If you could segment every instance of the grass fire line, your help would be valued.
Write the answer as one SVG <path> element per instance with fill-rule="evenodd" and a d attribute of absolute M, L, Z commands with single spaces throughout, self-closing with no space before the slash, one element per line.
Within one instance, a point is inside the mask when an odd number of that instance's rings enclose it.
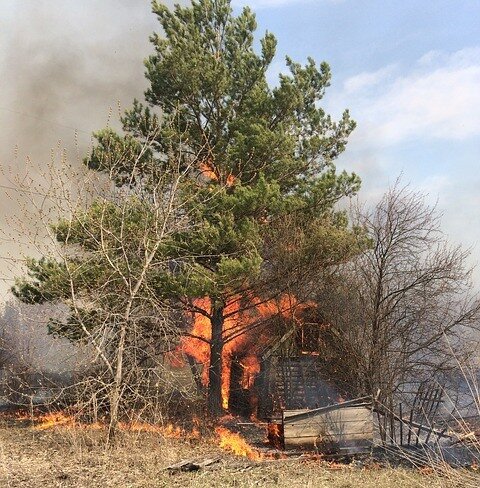
<path fill-rule="evenodd" d="M 35 413 L 17 412 L 12 416 L 12 420 L 21 421 L 28 421 L 32 423 L 31 428 L 36 431 L 46 431 L 52 429 L 65 429 L 69 430 L 73 429 L 84 430 L 106 430 L 109 426 L 100 422 L 90 423 L 80 422 L 75 415 L 62 411 L 55 411 L 46 413 Z M 230 453 L 240 457 L 245 457 L 250 460 L 257 461 L 268 458 L 268 455 L 261 452 L 253 447 L 239 434 L 231 431 L 225 427 L 218 425 L 215 429 L 215 434 L 212 438 L 219 447 Z M 170 439 L 191 440 L 193 439 L 200 440 L 202 437 L 200 430 L 194 426 L 191 430 L 187 430 L 172 424 L 168 424 L 164 426 L 136 420 L 131 422 L 121 422 L 119 426 L 122 431 L 157 434 Z M 8 418 L 8 415 L 4 415 L 3 418 Z"/>

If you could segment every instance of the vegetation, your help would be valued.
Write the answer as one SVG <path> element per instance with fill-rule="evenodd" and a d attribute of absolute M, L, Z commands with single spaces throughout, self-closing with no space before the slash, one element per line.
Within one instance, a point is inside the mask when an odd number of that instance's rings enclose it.
<path fill-rule="evenodd" d="M 239 299 L 248 309 L 251 289 L 258 289 L 266 301 L 280 292 L 279 286 L 261 286 L 279 280 L 271 273 L 276 269 L 288 274 L 288 267 L 309 267 L 312 258 L 321 256 L 325 266 L 339 263 L 355 251 L 357 243 L 343 213 L 335 210 L 335 203 L 359 190 L 360 180 L 355 174 L 337 173 L 334 162 L 343 149 L 355 125 L 346 111 L 337 123 L 318 106 L 330 81 L 330 69 L 325 62 L 318 66 L 311 58 L 304 67 L 287 57 L 288 75 L 281 74 L 276 87 L 268 85 L 266 74 L 275 54 L 276 39 L 268 32 L 260 41 L 260 53 L 254 49 L 255 16 L 247 7 L 235 18 L 228 0 L 200 0 L 185 8 L 178 6 L 172 12 L 158 1 L 152 7 L 166 36 L 152 35 L 155 52 L 145 61 L 150 86 L 145 95 L 147 106 L 137 101 L 122 119 L 124 135 L 108 129 L 96 133 L 97 144 L 85 161 L 88 168 L 106 174 L 117 187 L 112 196 L 94 201 L 87 209 L 79 209 L 53 226 L 57 241 L 62 244 L 63 260 L 50 257 L 29 261 L 29 277 L 16 283 L 15 296 L 32 304 L 61 299 L 69 304 L 72 314 L 66 323 L 52 325 L 53 332 L 74 339 L 87 339 L 94 345 L 106 368 L 112 419 L 116 419 L 125 386 L 126 360 L 147 343 L 159 352 L 169 347 L 160 344 L 173 330 L 170 320 L 157 320 L 158 315 L 171 317 L 171 309 L 195 310 L 211 322 L 208 405 L 211 414 L 221 413 L 221 359 L 226 340 L 224 323 L 228 306 Z M 271 240 L 280 223 L 288 217 L 300 245 L 283 252 Z M 106 327 L 112 340 L 108 351 L 98 342 L 99 330 Z M 200 308 L 193 299 L 209 296 L 209 307 Z M 135 346 L 137 336 L 142 337 L 142 347 Z"/>
<path fill-rule="evenodd" d="M 380 395 L 379 400 L 392 409 L 400 393 L 423 381 L 436 381 L 443 386 L 449 374 L 472 355 L 473 350 L 467 339 L 478 326 L 480 303 L 472 289 L 471 276 L 472 269 L 466 264 L 470 252 L 458 246 L 450 246 L 440 228 L 440 216 L 437 210 L 426 203 L 424 196 L 398 181 L 371 210 L 354 207 L 352 221 L 364 230 L 372 243 L 338 270 L 328 288 L 318 289 L 317 299 L 331 329 L 332 341 L 328 348 L 334 357 L 333 366 L 338 369 L 337 380 L 346 382 L 346 389 L 361 394 Z M 338 357 L 343 357 L 342 367 L 338 368 Z"/>
<path fill-rule="evenodd" d="M 122 133 L 106 128 L 95 133 L 95 145 L 84 161 L 84 179 L 77 183 L 78 196 L 70 194 L 70 183 L 53 177 L 52 194 L 45 199 L 54 209 L 55 218 L 41 214 L 56 245 L 39 259 L 28 259 L 26 276 L 18 279 L 12 290 L 15 296 L 27 304 L 61 304 L 62 315 L 51 317 L 48 327 L 53 335 L 84 346 L 90 367 L 71 389 L 82 401 L 79 415 L 109 426 L 107 442 L 120 436 L 121 421 L 133 412 L 158 424 L 165 414 L 164 400 L 174 398 L 178 416 L 189 417 L 197 406 L 188 392 L 173 381 L 168 369 L 178 344 L 189 336 L 207 345 L 208 354 L 204 361 L 206 395 L 200 398 L 201 410 L 216 418 L 223 413 L 222 388 L 226 372 L 222 356 L 232 342 L 259 327 L 255 320 L 239 320 L 232 328 L 231 317 L 289 297 L 306 315 L 314 329 L 307 352 L 324 366 L 325 373 L 351 395 L 375 397 L 390 412 L 411 383 L 428 378 L 434 382 L 469 356 L 466 338 L 477 327 L 480 302 L 472 292 L 466 251 L 448 245 L 441 232 L 437 212 L 425 204 L 424 197 L 396 183 L 371 211 L 353 207 L 350 213 L 338 204 L 360 191 L 359 176 L 337 171 L 336 162 L 355 126 L 347 110 L 336 122 L 319 106 L 330 83 L 330 66 L 310 60 L 303 66 L 286 57 L 287 74 L 281 74 L 274 85 L 266 79 L 276 51 L 276 39 L 270 32 L 256 42 L 255 16 L 248 7 L 235 17 L 229 0 L 194 0 L 189 7 L 176 6 L 172 11 L 155 0 L 152 5 L 163 33 L 151 36 L 154 52 L 145 62 L 148 86 L 143 103 L 136 100 L 122 118 Z M 297 331 L 277 306 L 278 322 L 270 313 L 271 335 L 286 349 L 292 339 L 278 323 Z M 206 334 L 196 333 L 191 322 L 198 316 L 208 325 Z M 196 365 L 190 363 L 198 391 L 203 391 Z M 310 474 L 300 473 L 303 485 L 314 482 Z M 209 486 L 218 480 L 213 474 Z"/>
<path fill-rule="evenodd" d="M 257 463 L 239 459 L 222 452 L 211 443 L 203 442 L 195 444 L 173 439 L 166 439 L 157 435 L 132 433 L 126 434 L 115 448 L 105 452 L 98 437 L 93 433 L 71 432 L 60 429 L 41 432 L 33 432 L 23 428 L 0 426 L 0 442 L 2 446 L 2 456 L 0 480 L 3 486 L 28 488 L 73 486 L 78 487 L 94 486 L 169 487 L 269 487 L 273 486 L 345 488 L 355 486 L 366 488 L 382 486 L 386 488 L 428 486 L 438 488 L 463 486 L 468 487 L 478 486 L 478 474 L 465 470 L 453 471 L 440 475 L 427 468 L 409 469 L 389 467 L 381 469 L 378 464 L 373 463 L 369 466 L 323 462 L 317 459 L 311 461 L 285 460 Z M 183 459 L 200 458 L 214 458 L 221 455 L 221 462 L 213 465 L 213 469 L 196 472 L 171 474 L 164 467 Z"/>

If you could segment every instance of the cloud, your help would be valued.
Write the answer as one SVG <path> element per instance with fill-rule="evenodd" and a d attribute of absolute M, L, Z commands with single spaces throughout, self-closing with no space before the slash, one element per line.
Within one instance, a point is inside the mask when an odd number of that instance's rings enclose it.
<path fill-rule="evenodd" d="M 396 71 L 398 65 L 392 64 L 373 72 L 363 72 L 347 79 L 344 83 L 344 88 L 347 93 L 352 93 L 372 88 L 385 81 Z"/>
<path fill-rule="evenodd" d="M 477 175 L 478 159 L 478 139 L 480 135 L 480 47 L 470 47 L 453 52 L 429 51 L 409 66 L 388 65 L 374 71 L 359 73 L 345 80 L 341 88 L 326 98 L 328 111 L 337 114 L 345 107 L 349 107 L 358 127 L 351 136 L 348 149 L 341 159 L 341 166 L 358 172 L 363 180 L 361 198 L 370 204 L 376 202 L 385 189 L 402 172 L 404 182 L 425 193 L 429 204 L 438 203 L 438 210 L 443 213 L 442 227 L 453 243 L 474 247 L 469 263 L 473 264 L 480 259 L 480 217 L 478 213 L 480 198 L 478 191 L 480 179 Z M 480 282 L 480 267 L 475 275 L 476 287 Z"/>
<path fill-rule="evenodd" d="M 438 139 L 459 141 L 480 135 L 480 47 L 461 50 L 450 54 L 436 51 L 428 53 L 420 58 L 411 69 L 400 75 L 398 66 L 389 65 L 373 72 L 360 73 L 346 80 L 342 92 L 336 95 L 334 105 L 350 107 L 352 112 L 359 123 L 359 129 L 355 137 L 375 146 L 387 146 L 418 139 L 427 140 Z"/>

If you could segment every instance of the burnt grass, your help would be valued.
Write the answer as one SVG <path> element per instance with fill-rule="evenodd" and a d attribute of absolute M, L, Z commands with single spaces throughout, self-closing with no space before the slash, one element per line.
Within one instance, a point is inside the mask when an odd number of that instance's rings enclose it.
<path fill-rule="evenodd" d="M 419 467 L 393 466 L 372 458 L 344 459 L 340 461 L 323 460 L 317 456 L 251 461 L 245 458 L 235 456 L 219 448 L 214 438 L 206 434 L 203 439 L 172 439 L 156 433 L 134 432 L 122 432 L 113 446 L 105 448 L 105 432 L 85 429 L 57 428 L 42 431 L 33 429 L 28 422 L 4 421 L 0 422 L 0 487 L 9 487 L 210 487 L 255 487 L 282 486 L 291 488 L 300 487 L 365 488 L 426 486 L 430 487 L 465 486 L 480 486 L 480 475 L 471 470 L 453 469 L 438 471 L 426 465 Z M 196 459 L 201 460 L 208 458 L 219 460 L 207 468 L 194 472 L 169 472 L 166 467 L 183 460 Z"/>

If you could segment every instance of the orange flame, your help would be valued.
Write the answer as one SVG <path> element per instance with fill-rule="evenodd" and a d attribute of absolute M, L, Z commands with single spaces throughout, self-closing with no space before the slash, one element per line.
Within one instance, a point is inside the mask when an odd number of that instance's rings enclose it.
<path fill-rule="evenodd" d="M 262 454 L 249 445 L 239 434 L 233 432 L 223 427 L 217 427 L 215 430 L 220 439 L 219 445 L 220 447 L 230 451 L 236 455 L 246 457 L 251 460 L 259 460 L 263 458 Z"/>
<path fill-rule="evenodd" d="M 41 415 L 35 420 L 39 422 L 34 428 L 36 430 L 46 430 L 51 428 L 60 426 L 65 427 L 76 427 L 76 421 L 74 417 L 65 413 L 61 411 L 56 412 L 52 412 L 45 414 Z"/>
<path fill-rule="evenodd" d="M 199 169 L 202 175 L 207 178 L 207 180 L 219 182 L 220 178 L 218 172 L 210 162 L 203 162 L 199 164 Z M 232 187 L 236 183 L 236 179 L 234 175 L 230 173 L 226 178 L 225 182 L 225 186 Z"/>
<path fill-rule="evenodd" d="M 276 423 L 269 423 L 267 426 L 267 442 L 273 446 L 278 449 L 284 449 L 284 443 L 283 436 L 284 438 L 283 429 L 283 425 Z"/>
<path fill-rule="evenodd" d="M 168 438 L 183 439 L 198 439 L 201 435 L 197 428 L 195 426 L 191 431 L 187 431 L 178 426 L 174 426 L 173 424 L 168 424 L 165 426 L 138 421 L 133 421 L 126 423 L 120 423 L 120 427 L 122 430 L 134 432 L 141 432 L 156 433 Z"/>
<path fill-rule="evenodd" d="M 24 413 L 16 414 L 14 418 L 18 420 L 31 420 L 34 424 L 33 429 L 41 431 L 59 427 L 69 429 L 73 428 L 93 430 L 107 429 L 108 425 L 100 422 L 88 423 L 80 422 L 75 416 L 63 411 L 54 411 L 49 413 L 29 415 Z M 119 429 L 132 432 L 141 432 L 156 433 L 168 438 L 198 439 L 202 436 L 196 425 L 190 432 L 178 426 L 172 424 L 162 425 L 153 424 L 136 420 L 129 422 L 119 422 Z"/>
<path fill-rule="evenodd" d="M 296 299 L 289 295 L 284 295 L 277 299 L 272 299 L 264 301 L 257 297 L 247 296 L 248 306 L 243 308 L 241 296 L 237 295 L 226 305 L 224 312 L 225 319 L 223 329 L 225 343 L 222 354 L 222 405 L 226 411 L 229 406 L 229 400 L 232 362 L 235 358 L 243 370 L 240 386 L 245 389 L 251 389 L 260 370 L 259 349 L 268 342 L 269 335 L 267 328 L 268 319 L 278 316 L 282 316 L 286 319 L 295 319 L 295 312 L 297 308 L 304 308 L 310 305 L 299 305 Z M 208 385 L 208 380 L 210 358 L 211 322 L 208 316 L 212 311 L 212 301 L 207 297 L 194 300 L 195 309 L 204 311 L 204 313 L 197 311 L 193 313 L 193 326 L 190 335 L 182 338 L 179 350 L 192 357 L 199 363 L 204 365 L 202 376 L 203 385 Z"/>

